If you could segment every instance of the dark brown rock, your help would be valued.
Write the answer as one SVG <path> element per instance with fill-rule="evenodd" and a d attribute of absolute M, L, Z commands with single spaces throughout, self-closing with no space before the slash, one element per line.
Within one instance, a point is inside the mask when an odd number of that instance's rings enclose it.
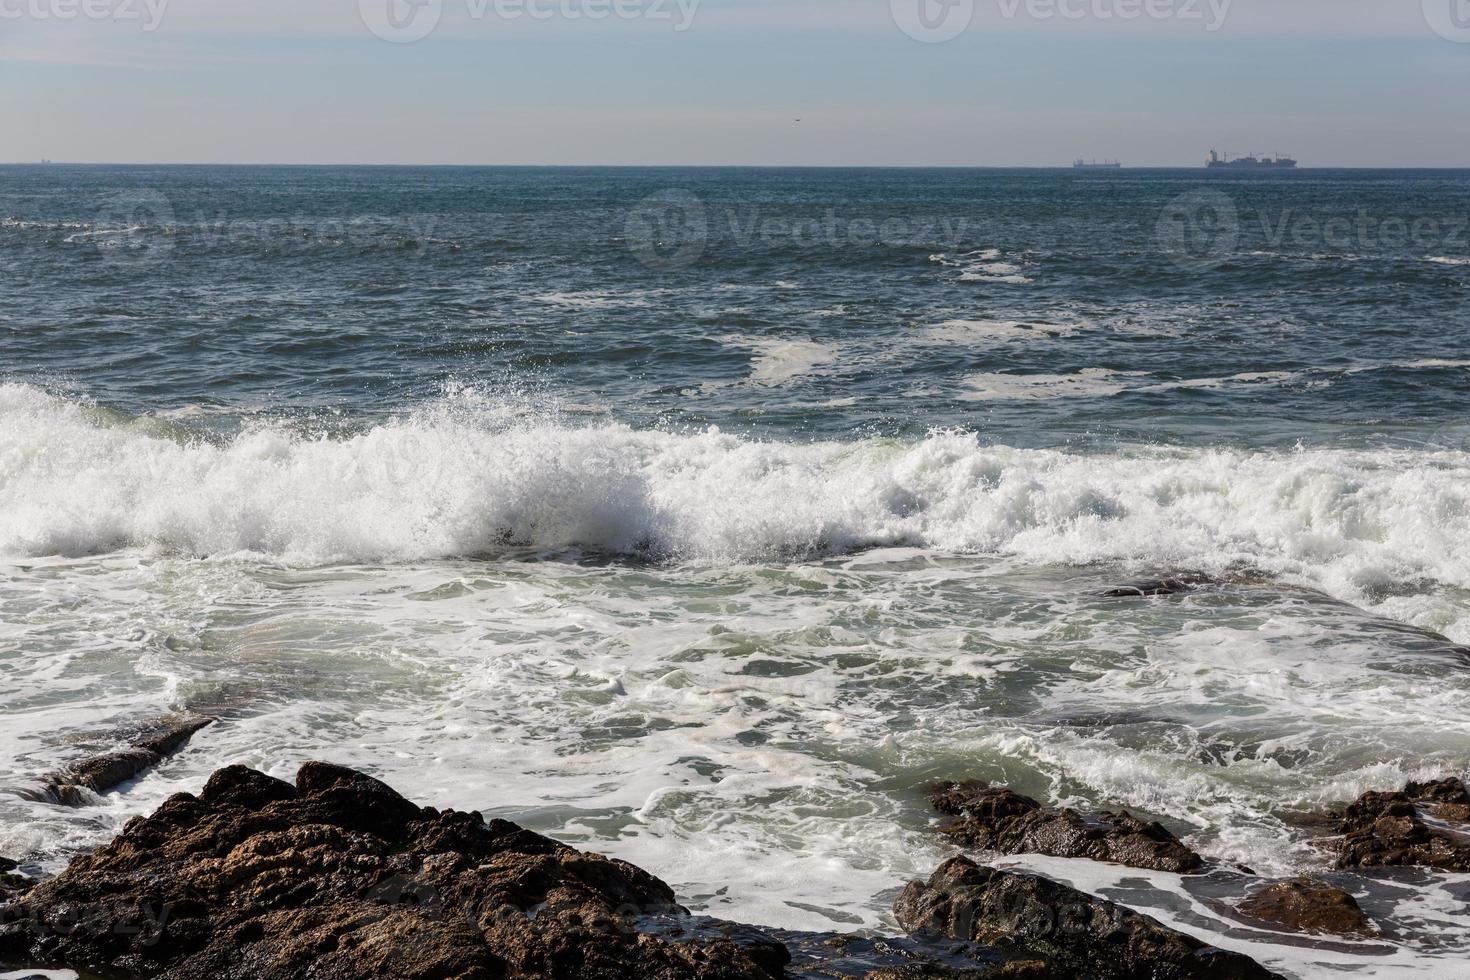
<path fill-rule="evenodd" d="M 911 932 L 929 930 L 943 936 L 1029 953 L 1045 961 L 1051 969 L 1069 980 L 1148 980 L 1168 978 L 1211 980 L 1262 980 L 1277 976 L 1245 956 L 1215 948 L 1130 910 L 1044 878 L 982 867 L 959 856 L 943 864 L 927 882 L 910 882 L 898 899 L 894 910 L 900 924 Z"/>
<path fill-rule="evenodd" d="M 583 853 L 500 821 L 487 824 L 479 815 L 417 808 L 377 779 L 335 766 L 308 764 L 294 786 L 239 767 L 214 774 L 200 799 L 183 793 L 170 798 L 152 816 L 133 820 L 115 840 L 6 908 L 0 931 L 0 958 L 176 980 L 231 978 L 258 980 L 365 978 L 629 977 L 764 980 L 778 973 L 728 941 L 661 942 L 637 930 L 638 915 L 681 913 L 668 886 L 631 865 Z"/>
<path fill-rule="evenodd" d="M 218 720 L 211 716 L 186 714 L 157 719 L 136 736 L 130 743 L 136 748 L 152 752 L 161 757 L 165 757 L 176 752 L 186 744 L 193 735 Z"/>
<path fill-rule="evenodd" d="M 1404 791 L 1409 797 L 1417 802 L 1428 804 L 1470 804 L 1470 792 L 1460 778 L 1448 778 L 1441 780 L 1423 783 L 1409 782 Z"/>
<path fill-rule="evenodd" d="M 980 782 L 946 783 L 931 787 L 930 802 L 940 812 L 955 818 L 940 829 L 969 847 L 1005 854 L 1031 853 L 1116 863 L 1139 868 L 1191 874 L 1205 867 L 1203 859 L 1157 822 L 1141 820 L 1129 814 L 1107 812 L 1085 815 L 1070 809 L 1044 807 L 1034 799 Z"/>
<path fill-rule="evenodd" d="M 663 925 L 683 936 L 712 935 L 727 937 L 751 953 L 773 944 L 772 972 L 789 980 L 1065 980 L 1040 958 L 1000 951 L 980 944 L 953 940 L 931 933 L 899 939 L 762 929 L 707 918 L 685 918 L 681 920 L 665 920 Z"/>
<path fill-rule="evenodd" d="M 20 866 L 19 862 L 6 858 L 0 857 L 0 904 L 6 903 L 19 897 L 32 888 L 35 883 L 31 878 L 16 872 Z"/>
<path fill-rule="evenodd" d="M 1457 778 L 1450 778 L 1426 783 L 1410 782 L 1404 792 L 1417 803 L 1425 807 L 1431 815 L 1443 820 L 1459 823 L 1470 823 L 1470 792 L 1463 781 Z"/>
<path fill-rule="evenodd" d="M 1456 872 L 1470 872 L 1470 826 L 1447 829 L 1430 825 L 1423 819 L 1426 813 L 1438 820 L 1457 822 L 1470 807 L 1470 797 L 1461 779 L 1451 779 L 1426 784 L 1410 783 L 1404 792 L 1367 792 L 1348 808 L 1338 829 L 1342 837 L 1338 845 L 1338 868 L 1423 867 Z"/>
<path fill-rule="evenodd" d="M 162 718 L 145 723 L 133 736 L 133 740 L 126 748 L 90 757 L 73 764 L 64 771 L 47 777 L 43 795 L 57 802 L 73 805 L 89 802 L 89 793 L 99 793 L 113 788 L 156 765 L 168 756 L 176 752 L 197 732 L 215 721 L 212 717 L 185 715 Z"/>
<path fill-rule="evenodd" d="M 1274 883 L 1248 897 L 1237 907 L 1239 912 L 1251 919 L 1297 932 L 1330 934 L 1351 937 L 1373 936 L 1377 932 L 1352 895 L 1339 888 L 1315 879 L 1298 878 Z"/>
<path fill-rule="evenodd" d="M 49 964 L 116 977 L 167 980 L 569 980 L 778 980 L 799 950 L 802 977 L 905 980 L 920 978 L 1046 980 L 1061 977 L 1032 954 L 1019 956 L 971 944 L 813 935 L 778 939 L 768 931 L 689 916 L 667 884 L 631 865 L 577 850 L 504 821 L 486 821 L 478 814 L 416 807 L 378 779 L 339 766 L 308 762 L 292 784 L 237 765 L 214 773 L 199 796 L 175 794 L 147 818 L 134 818 L 112 842 L 0 910 L 0 964 Z"/>

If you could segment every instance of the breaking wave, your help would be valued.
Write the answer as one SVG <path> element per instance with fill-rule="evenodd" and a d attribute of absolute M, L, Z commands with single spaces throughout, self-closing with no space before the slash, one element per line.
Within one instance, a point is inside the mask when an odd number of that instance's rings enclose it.
<path fill-rule="evenodd" d="M 1244 566 L 1292 579 L 1404 620 L 1470 639 L 1470 558 L 1460 544 L 1470 536 L 1470 453 L 1379 450 L 1266 452 L 1139 447 L 1106 455 L 988 446 L 974 434 L 943 432 L 912 442 L 878 439 L 800 444 L 749 440 L 712 429 L 687 434 L 606 424 L 579 426 L 497 411 L 471 397 L 447 397 L 414 413 L 347 436 L 310 435 L 276 422 L 253 425 L 226 440 L 207 440 L 159 419 L 129 419 L 17 384 L 0 385 L 0 555 L 88 555 L 128 548 L 155 548 L 194 556 L 254 553 L 297 565 L 503 553 L 507 546 L 582 547 L 646 558 L 740 562 L 811 557 L 890 545 L 999 556 L 1034 564 L 1128 563 L 1218 571 Z"/>

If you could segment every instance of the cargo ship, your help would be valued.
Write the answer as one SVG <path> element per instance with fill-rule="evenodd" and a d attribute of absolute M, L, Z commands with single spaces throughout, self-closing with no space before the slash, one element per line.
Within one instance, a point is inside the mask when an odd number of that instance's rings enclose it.
<path fill-rule="evenodd" d="M 1097 162 L 1096 160 L 1088 161 L 1079 158 L 1074 161 L 1073 169 L 1084 170 L 1096 169 L 1111 170 L 1122 169 L 1122 164 L 1117 161 L 1110 161 Z"/>
<path fill-rule="evenodd" d="M 1207 169 L 1295 169 L 1299 161 L 1278 154 L 1275 158 L 1259 157 L 1253 154 L 1233 159 L 1211 150 L 1206 162 Z"/>

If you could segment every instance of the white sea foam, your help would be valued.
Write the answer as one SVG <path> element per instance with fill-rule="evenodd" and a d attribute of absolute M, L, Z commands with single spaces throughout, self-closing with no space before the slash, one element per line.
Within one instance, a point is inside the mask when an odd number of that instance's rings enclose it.
<path fill-rule="evenodd" d="M 1238 386 L 1273 386 L 1299 379 L 1304 375 L 1296 372 L 1249 372 L 1223 377 L 1211 377 L 1169 381 L 1146 381 L 1147 372 L 1122 372 L 1096 368 L 1089 368 L 1070 374 L 1061 375 L 1041 374 L 988 373 L 973 375 L 965 379 L 966 390 L 955 397 L 964 401 L 994 401 L 1043 400 L 1078 397 L 1106 397 L 1127 392 L 1158 392 L 1186 389 L 1220 390 Z M 1428 362 L 1408 366 L 1423 367 Z"/>
<path fill-rule="evenodd" d="M 948 253 L 937 253 L 929 257 L 931 262 L 960 270 L 958 279 L 962 282 L 991 282 L 1015 284 L 1028 284 L 1033 281 L 1022 273 L 1022 265 L 1004 260 L 1000 250 L 991 248 L 952 255 Z"/>
<path fill-rule="evenodd" d="M 1455 266 L 1470 266 L 1470 257 L 1460 257 L 1430 256 L 1424 260 L 1431 263 Z"/>
<path fill-rule="evenodd" d="M 1186 389 L 1201 389 L 1218 390 L 1237 385 L 1270 386 L 1295 380 L 1301 377 L 1301 373 L 1295 372 L 1277 371 L 1279 372 L 1248 372 L 1219 378 L 1201 378 L 1151 384 L 1139 386 L 1139 391 L 1162 391 Z"/>
<path fill-rule="evenodd" d="M 647 308 L 651 302 L 643 296 L 594 291 L 578 291 L 576 292 L 553 292 L 541 294 L 533 297 L 536 301 L 552 305 L 583 309 L 628 308 Z"/>
<path fill-rule="evenodd" d="M 923 330 L 919 335 L 920 342 L 935 344 L 963 344 L 993 340 L 1005 341 L 1023 339 L 1054 339 L 1072 336 L 1077 332 L 1075 327 L 1049 323 L 1035 324 L 1011 320 L 967 319 L 951 319 Z"/>
<path fill-rule="evenodd" d="M 808 340 L 737 336 L 728 340 L 753 351 L 751 372 L 747 380 L 749 384 L 764 386 L 779 386 L 819 372 L 838 359 L 840 349 L 834 344 Z"/>
<path fill-rule="evenodd" d="M 712 429 L 689 434 L 516 418 L 502 406 L 461 395 L 347 438 L 310 437 L 276 424 L 253 424 L 224 444 L 162 437 L 154 424 L 134 423 L 12 383 L 0 387 L 0 555 L 96 554 L 134 546 L 202 556 L 253 551 L 298 564 L 417 559 L 496 552 L 511 542 L 544 547 L 581 546 L 660 557 L 739 562 L 894 546 L 1004 555 L 1040 565 L 1130 561 L 1220 569 L 1241 563 L 1290 577 L 1368 607 L 1404 611 L 1409 620 L 1470 640 L 1470 614 L 1456 590 L 1470 589 L 1470 558 L 1459 544 L 1470 537 L 1470 452 L 1150 450 L 1091 455 L 987 446 L 971 434 L 937 433 L 917 442 L 870 440 L 802 444 L 750 441 Z M 1094 387 L 1123 383 L 1101 375 L 1082 382 Z"/>
<path fill-rule="evenodd" d="M 1063 375 L 988 373 L 973 375 L 964 380 L 968 390 L 957 396 L 960 400 L 974 401 L 1019 400 L 1023 399 L 1044 400 L 1069 397 L 1094 397 L 1118 394 L 1136 385 L 1128 379 L 1146 376 L 1139 372 L 1116 372 L 1105 369 L 1089 368 L 1072 374 Z"/>

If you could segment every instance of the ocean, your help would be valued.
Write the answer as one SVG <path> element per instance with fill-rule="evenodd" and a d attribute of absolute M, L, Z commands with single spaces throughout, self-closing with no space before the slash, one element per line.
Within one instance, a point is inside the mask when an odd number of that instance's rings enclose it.
<path fill-rule="evenodd" d="M 123 724 L 186 708 L 222 718 L 159 768 L 86 806 L 62 807 L 0 792 L 0 852 L 52 871 L 227 763 L 289 776 L 309 758 L 366 768 L 422 804 L 474 808 L 648 868 L 699 912 L 782 928 L 891 930 L 896 891 L 950 855 L 921 791 L 934 778 L 980 778 L 1081 809 L 1127 809 L 1162 820 L 1206 856 L 1272 876 L 1329 869 L 1310 816 L 1372 791 L 1470 768 L 1470 237 L 1470 171 L 1187 171 L 168 167 L 0 167 L 0 786 L 19 786 L 78 757 Z M 1217 882 L 1054 859 L 1006 858 L 1126 903 L 1293 976 L 1443 977 L 1470 952 L 1470 876 L 1333 874 L 1390 933 L 1362 942 L 1295 941 L 1244 928 L 1221 913 Z M 1182 575 L 1201 583 L 1174 597 L 1104 598 L 1137 578 Z"/>

